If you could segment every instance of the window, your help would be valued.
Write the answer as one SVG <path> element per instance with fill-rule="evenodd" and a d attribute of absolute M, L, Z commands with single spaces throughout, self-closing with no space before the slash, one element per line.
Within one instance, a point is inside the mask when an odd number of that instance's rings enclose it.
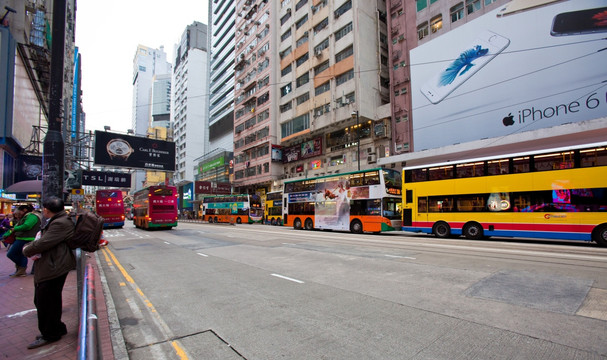
<path fill-rule="evenodd" d="M 285 67 L 285 68 L 281 70 L 281 76 L 285 76 L 286 75 L 292 71 L 292 66 L 290 63 L 289 65 Z"/>
<path fill-rule="evenodd" d="M 259 81 L 258 80 L 257 88 L 260 89 L 265 86 L 269 84 L 269 75 L 267 76 Z"/>
<path fill-rule="evenodd" d="M 336 85 L 340 85 L 354 78 L 354 73 L 353 68 L 345 73 L 337 76 L 336 79 Z"/>
<path fill-rule="evenodd" d="M 296 47 L 298 47 L 307 42 L 308 42 L 309 38 L 308 37 L 308 32 L 306 31 L 303 36 L 299 39 L 298 39 L 296 43 Z"/>
<path fill-rule="evenodd" d="M 346 12 L 352 8 L 352 2 L 353 1 L 349 0 L 337 9 L 334 13 L 334 17 L 337 18 L 338 18 Z"/>
<path fill-rule="evenodd" d="M 292 91 L 292 84 L 290 83 L 282 87 L 281 88 L 281 97 L 282 97 L 288 94 Z"/>
<path fill-rule="evenodd" d="M 309 53 L 307 53 L 305 54 L 296 60 L 296 66 L 298 67 L 304 63 L 309 59 Z"/>
<path fill-rule="evenodd" d="M 315 96 L 317 96 L 321 94 L 330 90 L 330 81 L 328 81 L 315 88 Z"/>
<path fill-rule="evenodd" d="M 350 22 L 350 23 L 340 29 L 336 32 L 335 33 L 335 37 L 336 41 L 340 40 L 342 38 L 347 34 L 352 31 L 352 22 Z"/>
<path fill-rule="evenodd" d="M 282 105 L 280 105 L 280 112 L 283 113 L 287 111 L 292 109 L 292 105 L 291 101 L 288 102 Z"/>
<path fill-rule="evenodd" d="M 336 57 L 336 62 L 339 62 L 348 57 L 352 56 L 353 54 L 353 48 L 354 47 L 350 46 L 337 54 L 336 53 L 335 59 Z"/>
<path fill-rule="evenodd" d="M 462 3 L 458 3 L 458 4 L 450 8 L 451 22 L 455 22 L 462 19 L 464 16 L 464 4 Z"/>
<path fill-rule="evenodd" d="M 497 1 L 498 0 L 484 0 L 485 7 L 486 6 L 487 6 Z"/>
<path fill-rule="evenodd" d="M 472 13 L 481 9 L 481 0 L 466 0 L 466 4 L 467 14 L 472 14 Z"/>
<path fill-rule="evenodd" d="M 284 58 L 292 52 L 292 48 L 290 47 L 288 47 L 288 48 L 281 52 L 280 53 L 280 58 L 282 59 Z"/>
<path fill-rule="evenodd" d="M 314 53 L 317 54 L 319 53 L 323 50 L 329 47 L 329 40 L 327 37 L 325 40 L 315 47 L 314 48 Z"/>
<path fill-rule="evenodd" d="M 418 39 L 420 40 L 427 36 L 428 36 L 428 22 L 423 22 L 423 23 L 417 26 Z"/>
<path fill-rule="evenodd" d="M 296 98 L 297 105 L 300 105 L 304 103 L 309 100 L 310 96 L 309 93 L 306 92 L 306 93 Z"/>
<path fill-rule="evenodd" d="M 286 13 L 281 19 L 281 25 L 284 25 L 285 22 L 289 20 L 291 16 L 291 12 L 290 11 Z"/>
<path fill-rule="evenodd" d="M 296 79 L 296 86 L 297 88 L 309 82 L 309 72 L 306 72 L 306 73 Z"/>
<path fill-rule="evenodd" d="M 298 10 L 308 2 L 308 0 L 299 0 L 301 1 L 297 2 L 296 7 L 296 11 Z"/>
<path fill-rule="evenodd" d="M 296 29 L 298 29 L 305 24 L 308 20 L 308 15 L 306 14 L 305 16 L 300 19 L 296 22 Z"/>
<path fill-rule="evenodd" d="M 286 32 L 281 35 L 281 41 L 285 41 L 287 39 L 291 36 L 291 28 L 289 28 Z"/>
<path fill-rule="evenodd" d="M 266 93 L 260 96 L 259 97 L 257 100 L 257 105 L 261 105 L 268 101 L 269 99 L 269 92 L 266 92 Z"/>
<path fill-rule="evenodd" d="M 432 33 L 435 33 L 442 28 L 442 14 L 439 14 L 431 19 L 430 22 L 430 29 Z"/>
<path fill-rule="evenodd" d="M 282 138 L 292 135 L 310 128 L 309 127 L 309 114 L 307 113 L 297 117 L 290 121 L 281 125 Z"/>
<path fill-rule="evenodd" d="M 416 0 L 416 8 L 418 12 L 424 9 L 428 6 L 428 0 Z"/>
<path fill-rule="evenodd" d="M 329 60 L 326 61 L 315 67 L 314 68 L 314 74 L 317 75 L 323 71 L 329 68 Z"/>
<path fill-rule="evenodd" d="M 313 30 L 315 35 L 322 30 L 327 27 L 328 23 L 328 17 L 326 18 L 316 25 L 314 26 Z"/>

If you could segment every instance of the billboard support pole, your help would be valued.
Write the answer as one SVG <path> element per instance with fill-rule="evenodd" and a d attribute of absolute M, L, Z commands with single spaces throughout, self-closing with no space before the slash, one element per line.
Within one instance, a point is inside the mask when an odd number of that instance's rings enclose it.
<path fill-rule="evenodd" d="M 43 143 L 43 178 L 42 201 L 51 196 L 56 196 L 63 199 L 64 148 L 64 141 L 61 134 L 62 117 L 61 112 L 61 107 L 63 91 L 63 76 L 65 37 L 66 0 L 55 0 L 53 3 L 53 12 L 52 35 L 49 110 L 48 131 Z"/>

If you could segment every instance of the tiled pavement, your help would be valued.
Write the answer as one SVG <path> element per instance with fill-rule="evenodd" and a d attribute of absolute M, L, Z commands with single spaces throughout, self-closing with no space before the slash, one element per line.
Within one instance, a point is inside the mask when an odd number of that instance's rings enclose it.
<path fill-rule="evenodd" d="M 7 249 L 1 244 L 0 255 L 0 358 L 7 359 L 77 359 L 79 320 L 79 312 L 77 294 L 77 275 L 75 269 L 68 274 L 63 292 L 63 311 L 62 320 L 67 325 L 68 333 L 60 341 L 32 350 L 27 349 L 27 345 L 35 340 L 38 334 L 36 309 L 33 303 L 34 288 L 33 275 L 29 275 L 31 268 L 31 261 L 28 262 L 28 276 L 13 278 L 7 276 L 15 271 L 14 263 L 6 257 Z M 96 291 L 98 326 L 102 356 L 104 360 L 114 359 L 110 333 L 110 328 L 104 294 L 95 256 L 91 255 L 88 260 L 93 266 L 95 273 L 95 287 Z"/>

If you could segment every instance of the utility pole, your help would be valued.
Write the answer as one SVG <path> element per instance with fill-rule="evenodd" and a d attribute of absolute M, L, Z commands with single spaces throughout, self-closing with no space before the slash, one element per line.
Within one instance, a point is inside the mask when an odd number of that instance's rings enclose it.
<path fill-rule="evenodd" d="M 53 13 L 51 59 L 48 131 L 44 140 L 43 147 L 43 178 L 42 201 L 51 196 L 56 196 L 63 199 L 64 152 L 65 145 L 61 133 L 62 118 L 61 109 L 63 90 L 63 78 L 65 39 L 66 5 L 66 0 L 55 0 L 53 3 Z"/>

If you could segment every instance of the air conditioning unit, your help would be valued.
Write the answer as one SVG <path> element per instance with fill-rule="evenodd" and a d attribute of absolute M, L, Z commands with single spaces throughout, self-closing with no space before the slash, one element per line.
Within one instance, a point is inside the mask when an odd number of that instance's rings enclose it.
<path fill-rule="evenodd" d="M 322 55 L 322 51 L 321 49 L 317 49 L 316 51 L 315 49 L 315 56 L 318 57 Z"/>
<path fill-rule="evenodd" d="M 316 111 L 316 113 L 315 113 L 317 117 L 322 115 L 323 113 L 320 111 Z"/>
<path fill-rule="evenodd" d="M 256 34 L 257 39 L 258 38 L 261 38 L 263 35 L 260 33 Z"/>
<path fill-rule="evenodd" d="M 367 163 L 375 163 L 376 161 L 376 155 L 374 154 L 370 155 L 368 155 L 367 158 Z"/>
<path fill-rule="evenodd" d="M 245 36 L 248 36 L 249 34 L 248 30 L 247 32 L 244 33 Z"/>
<path fill-rule="evenodd" d="M 267 28 L 269 28 L 270 27 L 269 23 L 266 23 L 265 26 Z"/>
<path fill-rule="evenodd" d="M 261 24 L 260 21 L 254 21 L 255 26 L 256 25 L 260 25 Z"/>

